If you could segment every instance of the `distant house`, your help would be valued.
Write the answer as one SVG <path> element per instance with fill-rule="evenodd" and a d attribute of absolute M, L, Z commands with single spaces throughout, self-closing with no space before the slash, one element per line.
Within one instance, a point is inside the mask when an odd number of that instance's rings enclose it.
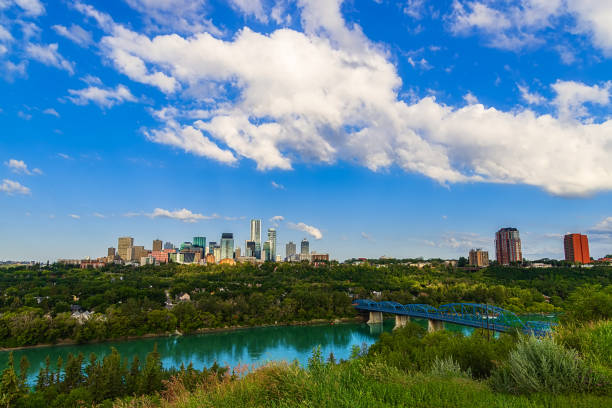
<path fill-rule="evenodd" d="M 190 295 L 188 293 L 184 293 L 179 296 L 179 301 L 181 301 L 186 302 L 191 301 Z"/>

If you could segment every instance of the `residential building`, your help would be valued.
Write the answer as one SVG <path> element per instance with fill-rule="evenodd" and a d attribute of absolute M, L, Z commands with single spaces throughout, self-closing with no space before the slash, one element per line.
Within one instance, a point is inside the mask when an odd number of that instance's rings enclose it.
<path fill-rule="evenodd" d="M 120 258 L 125 261 L 132 261 L 132 249 L 134 241 L 133 237 L 119 237 L 118 240 L 118 244 L 117 251 Z"/>
<path fill-rule="evenodd" d="M 286 257 L 285 257 L 287 261 L 291 261 L 292 258 L 297 252 L 296 244 L 290 241 L 290 242 L 286 244 Z"/>
<path fill-rule="evenodd" d="M 300 253 L 302 255 L 308 255 L 308 257 L 310 253 L 309 242 L 305 237 L 301 242 Z"/>
<path fill-rule="evenodd" d="M 321 254 L 314 252 L 311 255 L 311 262 L 316 263 L 325 262 L 329 262 L 329 254 Z"/>
<path fill-rule="evenodd" d="M 221 245 L 220 260 L 227 259 L 233 259 L 234 251 L 234 244 L 233 233 L 222 233 L 221 240 Z"/>
<path fill-rule="evenodd" d="M 216 263 L 214 255 L 209 253 L 209 254 L 206 255 L 206 263 L 209 264 L 214 264 Z"/>
<path fill-rule="evenodd" d="M 508 265 L 517 262 L 522 262 L 522 253 L 521 242 L 518 229 L 514 228 L 501 228 L 496 234 L 495 244 L 496 248 L 496 258 L 498 263 L 502 265 Z"/>
<path fill-rule="evenodd" d="M 481 249 L 472 249 L 469 253 L 469 265 L 480 267 L 484 267 L 489 266 L 489 260 L 488 251 L 484 251 Z"/>
<path fill-rule="evenodd" d="M 268 240 L 270 244 L 270 252 L 269 256 L 270 260 L 275 261 L 276 257 L 277 239 L 276 229 L 274 228 L 269 228 L 268 231 Z"/>
<path fill-rule="evenodd" d="M 135 246 L 134 245 L 133 250 L 132 260 L 140 261 L 141 258 L 146 257 L 149 255 L 149 251 L 148 251 L 143 247 L 145 246 Z"/>
<path fill-rule="evenodd" d="M 564 240 L 565 260 L 574 263 L 589 264 L 591 263 L 589 249 L 588 238 L 586 235 L 578 234 L 568 234 L 564 236 Z"/>
<path fill-rule="evenodd" d="M 206 237 L 194 237 L 193 240 L 193 246 L 200 248 L 206 248 Z"/>
<path fill-rule="evenodd" d="M 265 241 L 263 245 L 263 248 L 261 252 L 261 259 L 265 261 L 269 261 L 271 260 L 270 253 L 270 243 L 269 241 Z"/>
<path fill-rule="evenodd" d="M 215 245 L 215 246 L 212 253 L 217 262 L 218 262 L 222 259 L 221 256 L 221 248 L 219 245 Z"/>
<path fill-rule="evenodd" d="M 153 240 L 152 247 L 152 251 L 162 251 L 162 247 L 163 243 L 161 240 L 157 239 L 155 240 Z"/>
<path fill-rule="evenodd" d="M 174 244 L 173 244 L 170 242 L 166 242 L 164 245 L 164 249 L 167 250 L 175 249 Z"/>
<path fill-rule="evenodd" d="M 109 247 L 107 251 L 107 258 L 112 260 L 113 259 L 114 259 L 116 252 L 114 247 Z"/>

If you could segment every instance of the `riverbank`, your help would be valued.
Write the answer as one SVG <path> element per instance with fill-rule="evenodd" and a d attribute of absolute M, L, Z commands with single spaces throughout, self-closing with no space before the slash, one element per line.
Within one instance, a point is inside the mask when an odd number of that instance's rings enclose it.
<path fill-rule="evenodd" d="M 229 332 L 256 328 L 277 327 L 309 326 L 331 324 L 354 323 L 363 321 L 363 317 L 357 316 L 350 318 L 339 318 L 331 320 L 327 319 L 313 319 L 309 321 L 301 321 L 279 324 L 269 324 L 249 326 L 241 325 L 221 327 L 219 328 L 204 328 L 185 334 L 178 331 L 162 333 L 152 333 L 136 336 L 128 336 L 83 342 L 78 342 L 72 339 L 62 339 L 55 343 L 49 343 L 7 348 L 0 347 L 0 352 L 6 352 L 53 347 L 108 343 L 113 342 L 123 342 L 154 338 L 164 338 L 176 336 L 184 336 L 213 333 Z"/>

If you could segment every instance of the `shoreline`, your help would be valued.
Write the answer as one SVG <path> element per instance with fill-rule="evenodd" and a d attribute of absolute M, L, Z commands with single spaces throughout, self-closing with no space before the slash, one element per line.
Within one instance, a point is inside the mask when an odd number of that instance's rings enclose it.
<path fill-rule="evenodd" d="M 90 341 L 81 343 L 71 339 L 62 339 L 55 343 L 46 343 L 33 345 L 4 348 L 0 347 L 0 352 L 8 352 L 31 349 L 54 347 L 82 345 L 118 342 L 124 342 L 151 338 L 181 336 L 188 336 L 213 333 L 228 332 L 250 329 L 273 327 L 308 326 L 331 324 L 356 323 L 364 320 L 360 316 L 354 317 L 331 319 L 313 319 L 309 321 L 302 321 L 279 324 L 267 324 L 251 326 L 230 326 L 215 328 L 205 328 L 199 329 L 192 333 L 184 334 L 178 331 L 163 333 L 149 333 L 137 336 L 128 336 L 117 338 Z"/>

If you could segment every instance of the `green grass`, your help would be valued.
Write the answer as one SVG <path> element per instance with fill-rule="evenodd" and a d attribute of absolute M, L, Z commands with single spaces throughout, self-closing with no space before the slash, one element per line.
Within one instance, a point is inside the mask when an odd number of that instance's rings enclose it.
<path fill-rule="evenodd" d="M 305 370 L 293 365 L 272 365 L 247 375 L 243 379 L 220 384 L 190 393 L 179 394 L 164 406 L 178 408 L 213 407 L 217 408 L 258 407 L 320 407 L 325 408 L 348 407 L 352 408 L 395 407 L 458 407 L 481 408 L 498 407 L 503 408 L 526 407 L 553 407 L 592 408 L 612 406 L 612 398 L 594 396 L 586 394 L 565 395 L 537 394 L 529 396 L 516 396 L 494 392 L 483 382 L 458 377 L 452 378 L 420 373 L 406 373 L 380 362 L 366 363 L 362 360 L 355 360 L 339 365 L 325 365 L 314 370 Z M 124 406 L 151 406 L 145 403 Z"/>

